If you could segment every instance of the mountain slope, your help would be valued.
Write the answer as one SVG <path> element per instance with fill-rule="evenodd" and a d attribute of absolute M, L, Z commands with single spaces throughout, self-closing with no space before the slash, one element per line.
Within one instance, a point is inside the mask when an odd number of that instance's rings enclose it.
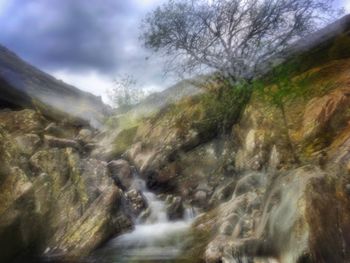
<path fill-rule="evenodd" d="M 109 111 L 107 106 L 102 103 L 101 99 L 89 93 L 82 91 L 55 78 L 31 65 L 6 48 L 0 45 L 0 107 L 21 107 L 34 106 L 38 103 L 42 103 L 60 111 L 67 113 L 72 116 L 78 117 L 88 121 L 94 126 L 99 126 L 103 118 Z"/>

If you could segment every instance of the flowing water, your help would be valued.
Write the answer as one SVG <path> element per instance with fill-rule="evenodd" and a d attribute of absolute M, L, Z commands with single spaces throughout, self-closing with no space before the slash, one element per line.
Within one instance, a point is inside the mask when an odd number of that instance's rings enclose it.
<path fill-rule="evenodd" d="M 181 263 L 181 256 L 182 250 L 186 242 L 186 234 L 195 215 L 193 208 L 187 208 L 183 219 L 179 221 L 169 221 L 167 215 L 165 202 L 161 200 L 153 193 L 147 190 L 143 180 L 136 178 L 133 187 L 143 192 L 151 212 L 146 222 L 141 222 L 140 218 L 135 220 L 135 226 L 134 230 L 130 232 L 117 237 L 108 242 L 105 246 L 95 252 L 92 258 L 92 262 L 99 263 L 133 263 L 174 262 L 178 259 Z"/>

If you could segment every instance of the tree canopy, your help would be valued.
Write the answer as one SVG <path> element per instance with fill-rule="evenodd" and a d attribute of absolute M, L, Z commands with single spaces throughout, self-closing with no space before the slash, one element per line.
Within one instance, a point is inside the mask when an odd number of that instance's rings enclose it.
<path fill-rule="evenodd" d="M 143 23 L 143 32 L 141 37 L 146 47 L 163 54 L 167 57 L 167 70 L 182 73 L 195 73 L 210 69 L 219 72 L 224 76 L 234 81 L 250 78 L 257 73 L 258 66 L 265 62 L 272 56 L 282 52 L 288 45 L 318 28 L 334 16 L 336 11 L 332 6 L 333 0 L 171 0 L 157 8 L 146 16 Z"/>

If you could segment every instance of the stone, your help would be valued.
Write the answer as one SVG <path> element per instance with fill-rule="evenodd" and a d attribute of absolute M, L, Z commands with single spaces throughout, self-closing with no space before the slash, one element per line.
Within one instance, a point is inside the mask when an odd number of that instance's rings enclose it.
<path fill-rule="evenodd" d="M 347 184 L 345 187 L 346 192 L 350 197 L 350 184 Z"/>
<path fill-rule="evenodd" d="M 115 160 L 108 163 L 108 168 L 110 172 L 112 177 L 116 184 L 123 188 L 123 190 L 126 190 L 130 188 L 134 180 L 134 178 L 131 167 L 127 161 L 121 159 L 119 160 Z"/>
<path fill-rule="evenodd" d="M 50 147 L 65 148 L 73 148 L 79 151 L 81 150 L 81 147 L 77 141 L 68 139 L 62 139 L 60 138 L 47 135 L 45 135 L 44 138 L 45 143 Z"/>
<path fill-rule="evenodd" d="M 198 191 L 196 191 L 194 195 L 194 201 L 196 205 L 201 206 L 206 206 L 207 202 L 207 200 L 208 196 L 206 191 L 200 190 Z"/>
<path fill-rule="evenodd" d="M 36 134 L 24 134 L 26 135 L 21 135 L 16 137 L 15 139 L 19 148 L 19 150 L 23 153 L 28 155 L 32 155 L 36 149 L 37 149 L 41 142 L 41 141 L 40 137 Z"/>
<path fill-rule="evenodd" d="M 78 134 L 76 138 L 78 140 L 84 143 L 87 143 L 92 141 L 93 137 L 93 132 L 89 129 L 83 128 L 85 129 L 81 129 Z"/>
<path fill-rule="evenodd" d="M 48 134 L 53 136 L 57 136 L 60 137 L 65 135 L 65 131 L 55 123 L 54 124 L 53 122 L 49 124 L 44 130 L 44 132 Z"/>
<path fill-rule="evenodd" d="M 146 199 L 142 193 L 142 192 L 135 189 L 131 189 L 133 190 L 128 191 L 125 195 L 132 213 L 135 217 L 139 216 L 147 207 L 147 203 Z"/>
<path fill-rule="evenodd" d="M 175 220 L 182 219 L 184 216 L 184 208 L 183 204 L 182 199 L 181 197 L 177 196 L 168 195 L 165 201 L 166 205 L 166 209 L 169 220 Z"/>
<path fill-rule="evenodd" d="M 220 234 L 230 236 L 232 234 L 234 227 L 231 222 L 227 221 L 223 223 L 220 227 L 219 232 Z"/>

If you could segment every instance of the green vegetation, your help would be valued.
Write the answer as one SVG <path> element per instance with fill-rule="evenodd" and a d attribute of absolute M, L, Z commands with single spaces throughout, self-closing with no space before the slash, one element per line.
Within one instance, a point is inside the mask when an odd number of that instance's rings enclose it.
<path fill-rule="evenodd" d="M 245 83 L 238 84 L 233 87 L 228 81 L 221 81 L 214 79 L 206 84 L 203 88 L 208 91 L 197 96 L 188 98 L 170 106 L 155 116 L 155 119 L 163 119 L 165 125 L 173 124 L 178 130 L 180 135 L 185 136 L 189 130 L 194 130 L 204 136 L 212 136 L 221 132 L 227 132 L 236 121 L 237 121 L 250 97 L 251 89 L 249 85 Z"/>
<path fill-rule="evenodd" d="M 113 155 L 118 156 L 122 155 L 132 144 L 137 131 L 137 128 L 139 127 L 133 127 L 131 128 L 122 130 L 117 136 L 114 141 L 113 144 Z"/>

